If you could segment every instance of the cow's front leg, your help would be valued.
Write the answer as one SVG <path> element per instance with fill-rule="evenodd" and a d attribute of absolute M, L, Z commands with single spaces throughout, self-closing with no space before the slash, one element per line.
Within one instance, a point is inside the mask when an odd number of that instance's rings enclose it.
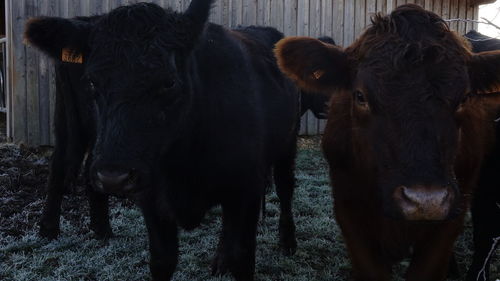
<path fill-rule="evenodd" d="M 152 205 L 142 204 L 141 207 L 148 232 L 150 253 L 150 268 L 152 280 L 157 281 L 163 281 L 171 279 L 176 267 L 178 259 L 178 250 L 177 225 L 171 220 L 161 216 Z"/>
<path fill-rule="evenodd" d="M 109 214 L 109 210 L 108 195 L 98 192 L 93 188 L 91 181 L 90 170 L 90 166 L 93 160 L 93 156 L 90 152 L 85 163 L 86 189 L 87 194 L 89 202 L 90 216 L 90 227 L 94 232 L 98 239 L 107 239 L 113 236 L 113 234 L 110 223 Z"/>
<path fill-rule="evenodd" d="M 237 281 L 252 281 L 254 276 L 255 264 L 256 231 L 260 208 L 260 195 L 254 188 L 255 194 L 238 195 L 236 199 L 232 198 L 231 202 L 225 202 L 222 204 L 223 212 L 223 227 L 217 251 L 212 270 L 212 274 L 223 274 L 227 272 L 231 272 Z"/>

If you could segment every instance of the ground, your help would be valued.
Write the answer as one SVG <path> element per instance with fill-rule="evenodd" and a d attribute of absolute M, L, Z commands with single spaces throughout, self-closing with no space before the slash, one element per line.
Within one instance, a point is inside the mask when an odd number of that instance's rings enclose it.
<path fill-rule="evenodd" d="M 88 209 L 81 182 L 77 183 L 64 198 L 61 236 L 55 242 L 37 238 L 37 222 L 40 216 L 48 173 L 49 149 L 28 149 L 5 143 L 0 145 L 0 280 L 149 280 L 147 240 L 146 232 L 140 212 L 131 202 L 121 199 L 112 199 L 112 226 L 116 237 L 106 242 L 95 240 L 88 228 Z M 297 281 L 349 280 L 350 266 L 340 232 L 332 214 L 332 203 L 327 175 L 327 166 L 321 155 L 318 138 L 301 138 L 297 163 L 297 186 L 294 202 L 294 210 L 297 226 L 298 250 L 295 256 L 285 257 L 280 254 L 277 241 L 278 209 L 278 199 L 274 192 L 268 195 L 266 216 L 259 226 L 256 268 L 256 280 Z M 228 277 L 215 278 L 209 276 L 209 267 L 217 242 L 217 235 L 220 228 L 220 209 L 214 209 L 207 216 L 202 226 L 191 232 L 180 231 L 180 260 L 173 281 L 198 281 L 232 280 Z M 464 271 L 471 258 L 471 247 L 470 222 L 457 244 L 456 250 L 461 270 Z M 492 277 L 500 278 L 500 267 L 498 254 L 492 268 Z M 403 262 L 395 270 L 395 276 L 401 276 L 407 262 Z"/>

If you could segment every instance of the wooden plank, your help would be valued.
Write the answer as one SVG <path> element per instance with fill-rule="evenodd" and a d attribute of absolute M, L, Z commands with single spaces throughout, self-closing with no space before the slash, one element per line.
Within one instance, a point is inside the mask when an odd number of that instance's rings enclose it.
<path fill-rule="evenodd" d="M 220 24 L 222 23 L 222 14 L 223 0 L 219 1 L 217 1 L 212 8 L 211 13 L 209 19 L 210 22 Z"/>
<path fill-rule="evenodd" d="M 459 14 L 459 0 L 450 0 L 450 12 L 449 17 L 452 19 L 457 19 Z M 457 21 L 453 21 L 452 23 L 451 21 L 450 28 L 453 30 L 458 32 L 458 23 Z"/>
<path fill-rule="evenodd" d="M 13 6 L 12 0 L 6 0 L 6 35 L 7 39 L 6 62 L 6 104 L 8 109 L 6 119 L 6 130 L 7 140 L 12 140 L 13 136 L 13 122 L 14 112 L 12 104 L 13 104 L 13 83 L 14 72 L 13 74 L 14 67 L 12 66 L 14 59 L 12 48 L 12 41 L 9 39 L 12 38 L 13 31 L 12 30 L 14 14 L 12 4 Z"/>
<path fill-rule="evenodd" d="M 266 26 L 270 26 L 271 24 L 271 16 L 272 18 L 271 9 L 271 4 L 272 0 L 265 0 L 264 3 L 265 4 L 264 11 L 264 25 Z"/>
<path fill-rule="evenodd" d="M 103 6 L 107 4 L 107 2 L 103 1 L 90 1 L 89 6 L 89 15 L 95 15 L 100 14 L 103 10 Z"/>
<path fill-rule="evenodd" d="M 377 13 L 381 13 L 386 14 L 387 12 L 387 0 L 377 0 L 376 3 L 377 1 L 376 7 L 377 7 L 376 9 Z"/>
<path fill-rule="evenodd" d="M 222 19 L 221 24 L 227 27 L 228 26 L 230 25 L 230 16 L 231 0 L 224 0 L 222 4 Z"/>
<path fill-rule="evenodd" d="M 70 17 L 81 16 L 82 8 L 82 2 L 79 0 L 70 0 L 68 3 L 68 17 Z"/>
<path fill-rule="evenodd" d="M 68 13 L 69 5 L 69 0 L 60 0 L 59 9 L 59 16 L 67 18 L 69 17 L 69 11 Z"/>
<path fill-rule="evenodd" d="M 298 4 L 297 25 L 297 35 L 302 36 L 309 36 L 309 0 L 299 0 Z"/>
<path fill-rule="evenodd" d="M 40 130 L 40 144 L 52 144 L 51 140 L 53 139 L 51 135 L 53 126 L 51 117 L 53 113 L 52 107 L 55 98 L 51 85 L 51 81 L 54 74 L 54 66 L 51 59 L 50 59 L 45 55 L 39 55 L 39 74 L 38 78 L 40 101 L 39 100 L 40 110 L 39 118 Z M 40 4 L 40 9 L 39 14 L 50 16 L 55 15 L 58 10 L 57 0 L 46 0 Z"/>
<path fill-rule="evenodd" d="M 26 141 L 28 145 L 40 145 L 40 125 L 39 121 L 40 113 L 39 106 L 40 108 L 39 85 L 38 81 L 39 71 L 39 67 L 38 52 L 32 47 L 28 46 L 26 50 L 26 61 L 25 59 L 26 66 L 26 102 L 27 116 L 26 120 L 27 132 L 27 139 Z M 26 0 L 25 15 L 28 18 L 33 17 L 38 15 L 38 6 L 35 0 Z"/>
<path fill-rule="evenodd" d="M 408 0 L 397 0 L 396 2 L 396 6 L 394 7 L 398 7 L 407 3 L 405 2 Z"/>
<path fill-rule="evenodd" d="M 461 19 L 466 19 L 467 17 L 467 13 L 466 0 L 462 0 L 460 1 L 459 2 L 459 12 L 458 17 Z M 461 21 L 459 22 L 458 23 L 458 33 L 462 35 L 466 33 L 466 22 L 462 21 Z"/>
<path fill-rule="evenodd" d="M 396 0 L 386 0 L 387 2 L 386 6 L 386 10 L 387 14 L 389 14 L 395 9 L 397 5 Z"/>
<path fill-rule="evenodd" d="M 444 1 L 440 0 L 434 0 L 433 10 L 436 14 L 441 15 L 442 15 L 442 8 L 443 4 L 442 2 Z"/>
<path fill-rule="evenodd" d="M 310 0 L 309 5 L 310 5 L 309 14 L 310 12 L 309 21 L 309 36 L 316 38 L 320 36 L 321 36 L 321 0 Z"/>
<path fill-rule="evenodd" d="M 354 15 L 355 19 L 354 24 L 354 37 L 357 38 L 361 33 L 364 30 L 366 17 L 366 0 L 355 0 L 355 11 Z"/>
<path fill-rule="evenodd" d="M 94 0 L 90 1 L 91 0 L 81 0 L 80 3 L 80 10 L 76 10 L 76 13 L 81 16 L 89 16 L 90 14 L 90 9 L 91 7 L 90 2 L 94 2 Z M 48 1 L 46 0 L 45 0 L 43 1 Z"/>
<path fill-rule="evenodd" d="M 422 7 L 425 7 L 425 1 L 423 0 L 415 0 L 414 3 Z"/>
<path fill-rule="evenodd" d="M 231 0 L 231 7 L 230 11 L 231 11 L 230 19 L 230 23 L 229 27 L 231 28 L 235 28 L 236 27 L 242 23 L 242 0 Z"/>
<path fill-rule="evenodd" d="M 243 15 L 243 24 L 246 25 L 256 25 L 257 23 L 257 0 L 243 0 L 243 5 L 242 9 Z M 291 7 L 292 3 L 290 3 Z M 296 1 L 291 1 L 294 2 Z"/>
<path fill-rule="evenodd" d="M 478 6 L 474 6 L 473 15 L 473 19 L 478 20 L 479 18 L 479 8 Z M 473 28 L 474 30 L 478 30 L 478 23 L 473 23 Z"/>
<path fill-rule="evenodd" d="M 442 6 L 441 15 L 443 19 L 449 19 L 450 17 L 450 1 L 452 0 L 443 0 L 442 2 Z"/>
<path fill-rule="evenodd" d="M 297 34 L 297 6 L 298 2 L 297 0 L 294 0 L 287 2 L 284 8 L 285 9 L 284 14 L 284 28 L 283 33 L 284 31 L 285 36 L 293 36 Z"/>
<path fill-rule="evenodd" d="M 364 29 L 366 29 L 367 26 L 371 24 L 371 18 L 376 14 L 377 10 L 377 1 L 375 0 L 366 0 L 366 10 L 365 25 Z"/>
<path fill-rule="evenodd" d="M 333 1 L 323 0 L 321 3 L 321 25 L 320 36 L 327 36 L 332 37 L 333 33 L 333 15 L 332 17 L 333 9 Z"/>
<path fill-rule="evenodd" d="M 332 33 L 333 38 L 337 45 L 344 46 L 344 35 L 343 37 L 344 31 L 344 0 L 333 0 L 333 35 Z"/>
<path fill-rule="evenodd" d="M 351 44 L 354 40 L 355 28 L 355 6 L 356 2 L 351 0 L 346 0 L 344 3 L 344 45 L 347 46 Z"/>
<path fill-rule="evenodd" d="M 468 19 L 475 19 L 474 16 L 474 6 L 470 5 L 471 0 L 467 0 L 466 6 L 467 8 L 466 12 L 467 18 Z M 466 33 L 474 29 L 474 24 L 471 22 L 466 22 L 465 25 Z"/>
<path fill-rule="evenodd" d="M 427 10 L 432 11 L 433 9 L 433 4 L 434 0 L 425 0 L 425 3 L 424 8 Z"/>
<path fill-rule="evenodd" d="M 11 0 L 12 10 L 12 28 L 10 36 L 9 35 L 10 48 L 9 48 L 12 53 L 12 91 L 12 106 L 13 110 L 12 119 L 12 134 L 14 142 L 22 142 L 27 143 L 27 112 L 26 79 L 26 48 L 22 43 L 22 31 L 26 17 L 25 12 L 25 0 Z"/>
<path fill-rule="evenodd" d="M 270 18 L 271 25 L 281 31 L 284 30 L 284 6 L 283 0 L 272 0 L 270 14 L 272 15 Z"/>

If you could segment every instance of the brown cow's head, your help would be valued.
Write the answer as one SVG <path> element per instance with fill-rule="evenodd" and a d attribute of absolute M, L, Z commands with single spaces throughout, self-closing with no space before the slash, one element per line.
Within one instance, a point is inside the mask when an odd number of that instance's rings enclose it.
<path fill-rule="evenodd" d="M 472 54 L 464 41 L 452 32 L 440 17 L 415 5 L 403 5 L 387 16 L 376 15 L 370 28 L 353 44 L 344 50 L 310 38 L 300 37 L 287 38 L 277 44 L 276 53 L 281 69 L 304 89 L 332 93 L 334 103 L 341 99 L 344 107 L 349 107 L 345 116 L 338 116 L 336 111 L 330 112 L 329 122 L 350 122 L 343 126 L 350 130 L 351 154 L 349 161 L 360 159 L 366 169 L 373 174 L 386 214 L 411 220 L 442 220 L 453 216 L 457 209 L 457 203 L 460 193 L 455 174 L 455 164 L 461 148 L 459 144 L 463 135 L 475 129 L 470 123 L 471 106 L 479 103 L 468 98 L 470 93 L 484 92 L 495 89 L 500 84 L 500 52 Z"/>

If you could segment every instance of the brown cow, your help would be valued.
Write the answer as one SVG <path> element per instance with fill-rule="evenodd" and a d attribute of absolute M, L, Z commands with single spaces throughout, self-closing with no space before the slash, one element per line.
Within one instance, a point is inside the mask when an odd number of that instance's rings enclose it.
<path fill-rule="evenodd" d="M 347 245 L 356 280 L 390 280 L 392 266 L 404 257 L 412 256 L 406 280 L 426 281 L 445 280 L 454 242 L 462 229 L 464 214 L 468 207 L 471 192 L 477 180 L 479 168 L 492 133 L 489 115 L 498 104 L 497 97 L 478 94 L 494 90 L 500 83 L 500 52 L 471 53 L 468 43 L 452 32 L 440 17 L 415 5 L 405 5 L 399 7 L 388 16 L 377 15 L 372 19 L 373 23 L 356 42 L 344 50 L 311 38 L 295 37 L 284 39 L 277 44 L 276 53 L 281 69 L 304 89 L 331 93 L 332 97 L 327 125 L 323 139 L 323 151 L 329 163 L 336 217 Z"/>

